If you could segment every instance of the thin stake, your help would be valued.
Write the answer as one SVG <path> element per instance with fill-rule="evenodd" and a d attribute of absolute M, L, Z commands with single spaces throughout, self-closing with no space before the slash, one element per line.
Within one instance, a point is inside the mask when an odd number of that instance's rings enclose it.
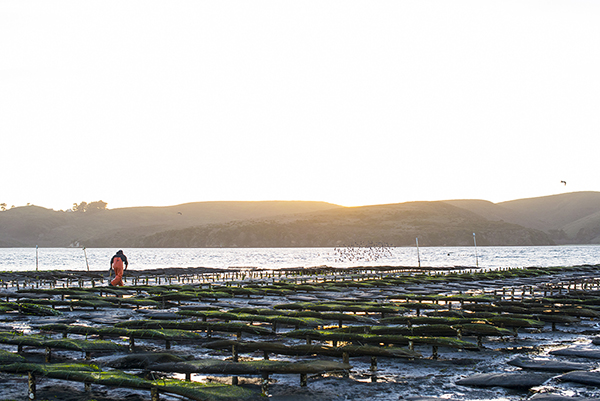
<path fill-rule="evenodd" d="M 474 244 L 475 248 L 476 265 L 477 268 L 478 266 L 478 259 L 477 248 L 476 239 L 476 235 L 477 234 L 473 233 Z"/>
<path fill-rule="evenodd" d="M 418 238 L 417 236 L 416 241 L 417 254 L 418 262 L 418 266 L 420 269 L 421 265 L 419 249 Z"/>
<path fill-rule="evenodd" d="M 89 265 L 87 257 L 86 249 L 84 246 L 83 248 L 86 264 L 88 273 L 90 270 Z"/>

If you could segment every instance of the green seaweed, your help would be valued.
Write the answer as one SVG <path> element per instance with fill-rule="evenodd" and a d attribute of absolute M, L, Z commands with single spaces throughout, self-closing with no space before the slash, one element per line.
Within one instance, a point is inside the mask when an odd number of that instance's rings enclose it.
<path fill-rule="evenodd" d="M 370 304 L 329 302 L 325 303 L 303 302 L 299 302 L 295 303 L 273 305 L 273 309 L 307 310 L 318 311 L 331 311 L 342 312 L 346 311 L 353 312 L 365 312 L 388 313 L 392 314 L 395 313 L 401 313 L 406 311 L 408 309 L 392 305 Z"/>
<path fill-rule="evenodd" d="M 19 312 L 25 314 L 39 316 L 59 316 L 63 313 L 54 309 L 39 305 L 28 303 L 19 303 Z"/>
<path fill-rule="evenodd" d="M 111 350 L 115 351 L 126 350 L 124 346 L 109 341 L 97 340 L 92 341 L 71 339 L 53 339 L 35 335 L 19 335 L 4 333 L 0 333 L 0 343 L 24 346 L 45 347 L 79 351 L 107 351 Z"/>
<path fill-rule="evenodd" d="M 276 310 L 263 308 L 235 308 L 228 311 L 232 313 L 243 313 L 255 315 L 261 315 L 282 316 L 304 318 L 314 318 L 319 319 L 322 321 L 345 321 L 362 322 L 367 323 L 373 320 L 361 315 L 338 313 L 332 313 L 312 311 L 285 310 L 279 309 Z"/>
<path fill-rule="evenodd" d="M 298 356 L 313 355 L 320 355 L 336 357 L 341 357 L 346 353 L 350 356 L 382 356 L 396 358 L 420 358 L 422 354 L 405 348 L 393 347 L 384 347 L 365 345 L 358 346 L 352 345 L 347 345 L 340 347 L 333 347 L 321 345 L 287 345 L 279 343 L 269 342 L 240 342 L 232 340 L 219 340 L 208 343 L 204 343 L 204 347 L 212 349 L 230 350 L 235 345 L 239 352 L 249 352 L 260 351 L 284 355 L 294 355 Z"/>
<path fill-rule="evenodd" d="M 493 336 L 510 336 L 515 334 L 509 330 L 497 327 L 489 324 L 470 323 L 466 323 L 453 326 L 453 328 L 461 330 L 463 335 Z"/>
<path fill-rule="evenodd" d="M 40 326 L 41 330 L 52 332 L 58 332 L 85 335 L 97 335 L 109 337 L 113 336 L 122 337 L 126 337 L 142 339 L 179 340 L 193 340 L 203 338 L 201 334 L 191 331 L 171 329 L 163 329 L 159 330 L 153 329 L 132 329 L 113 327 L 101 328 L 75 325 L 53 324 Z"/>
<path fill-rule="evenodd" d="M 25 373 L 30 372 L 50 378 L 93 384 L 139 389 L 148 389 L 156 388 L 163 393 L 169 393 L 184 396 L 196 401 L 220 401 L 246 399 L 255 399 L 259 397 L 256 392 L 237 386 L 209 383 L 187 382 L 172 379 L 148 380 L 116 370 L 106 371 L 100 371 L 92 365 L 64 365 L 60 364 L 54 365 L 48 365 L 25 363 L 17 363 L 8 365 L 0 365 L 0 371 L 11 373 Z"/>
<path fill-rule="evenodd" d="M 208 330 L 230 332 L 242 332 L 261 335 L 268 335 L 272 334 L 272 331 L 261 327 L 253 326 L 241 323 L 204 322 L 189 322 L 167 321 L 141 320 L 132 320 L 128 321 L 122 322 L 116 324 L 116 327 L 134 328 L 143 329 L 169 329 L 190 330 L 194 331 L 199 330 Z"/>
<path fill-rule="evenodd" d="M 184 373 L 242 374 L 257 375 L 264 373 L 283 374 L 308 374 L 323 373 L 331 371 L 351 370 L 350 364 L 324 360 L 302 361 L 297 362 L 265 360 L 258 360 L 239 362 L 228 361 L 216 359 L 203 359 L 184 362 L 180 362 L 157 364 L 148 366 L 147 369 L 151 371 L 173 372 Z"/>
<path fill-rule="evenodd" d="M 20 355 L 10 352 L 6 350 L 0 349 L 0 365 L 4 365 L 12 363 L 23 362 L 25 362 L 25 358 Z"/>
<path fill-rule="evenodd" d="M 404 335 L 379 335 L 369 334 L 347 333 L 337 333 L 332 331 L 314 330 L 295 330 L 282 334 L 287 337 L 304 339 L 306 338 L 323 341 L 340 341 L 357 343 L 362 344 L 388 344 L 407 345 L 411 342 L 422 344 L 438 345 L 458 348 L 473 349 L 479 349 L 473 344 L 466 341 L 442 337 L 402 336 Z"/>

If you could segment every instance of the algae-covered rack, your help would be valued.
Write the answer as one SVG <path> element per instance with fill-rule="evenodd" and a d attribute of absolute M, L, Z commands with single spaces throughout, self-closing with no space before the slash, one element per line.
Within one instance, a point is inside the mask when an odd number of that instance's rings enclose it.
<path fill-rule="evenodd" d="M 128 337 L 130 351 L 132 351 L 135 344 L 135 338 L 140 339 L 163 340 L 166 342 L 166 349 L 171 349 L 171 341 L 194 340 L 198 340 L 203 338 L 202 334 L 191 331 L 171 329 L 131 329 L 114 327 L 106 328 L 99 328 L 86 326 L 59 324 L 50 324 L 39 327 L 43 331 L 63 333 L 66 338 L 67 334 L 92 335 L 97 335 L 102 338 L 105 337 Z"/>
<path fill-rule="evenodd" d="M 37 375 L 50 378 L 84 383 L 87 390 L 93 384 L 126 388 L 150 390 L 152 401 L 158 401 L 160 393 L 165 393 L 180 395 L 196 401 L 213 401 L 250 400 L 260 398 L 257 393 L 241 387 L 222 384 L 189 382 L 171 379 L 148 380 L 116 370 L 102 371 L 96 366 L 81 364 L 54 364 L 14 363 L 0 366 L 0 371 L 8 373 L 27 374 L 29 378 L 29 399 L 36 399 L 35 379 Z"/>
<path fill-rule="evenodd" d="M 127 347 L 108 341 L 98 340 L 94 341 L 90 341 L 74 339 L 49 339 L 41 336 L 31 335 L 16 335 L 8 333 L 0 333 L 0 343 L 9 344 L 18 346 L 18 352 L 21 352 L 23 346 L 37 347 L 46 349 L 46 360 L 48 363 L 51 359 L 51 349 L 60 349 L 85 352 L 88 360 L 90 357 L 90 353 L 94 351 L 100 352 L 113 351 L 126 351 Z"/>
<path fill-rule="evenodd" d="M 262 375 L 262 395 L 268 395 L 268 382 L 270 374 L 300 374 L 300 386 L 307 386 L 307 375 L 311 374 L 333 372 L 337 371 L 341 372 L 350 370 L 352 367 L 347 363 L 319 360 L 293 362 L 283 361 L 258 360 L 241 362 L 237 361 L 229 361 L 208 359 L 190 361 L 166 363 L 151 365 L 146 368 L 151 371 L 172 372 L 191 374 L 192 373 L 206 373 L 236 375 Z"/>

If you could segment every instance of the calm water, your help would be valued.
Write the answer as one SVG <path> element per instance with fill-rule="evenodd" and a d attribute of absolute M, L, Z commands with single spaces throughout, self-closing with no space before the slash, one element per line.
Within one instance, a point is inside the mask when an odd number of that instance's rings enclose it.
<path fill-rule="evenodd" d="M 336 267 L 389 265 L 394 266 L 418 266 L 417 247 L 397 247 L 382 251 L 372 250 L 366 254 L 358 250 L 347 250 L 340 252 L 332 248 L 220 248 L 216 249 L 196 248 L 143 248 L 123 249 L 130 262 L 130 268 L 145 269 L 176 267 L 247 267 L 270 268 L 328 266 Z M 421 266 L 436 267 L 461 266 L 475 266 L 477 262 L 481 268 L 547 266 L 566 266 L 586 264 L 600 264 L 600 246 L 580 246 L 504 247 L 432 247 L 420 247 L 419 252 Z M 43 270 L 87 270 L 84 250 L 80 248 L 39 248 L 38 253 L 38 269 Z M 20 271 L 36 269 L 36 248 L 0 248 L 0 271 Z M 105 270 L 109 268 L 109 260 L 117 249 L 89 248 L 85 250 L 90 270 Z"/>

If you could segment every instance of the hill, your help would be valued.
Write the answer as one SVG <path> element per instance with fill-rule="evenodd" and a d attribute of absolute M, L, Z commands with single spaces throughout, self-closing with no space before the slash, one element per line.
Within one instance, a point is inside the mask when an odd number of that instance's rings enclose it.
<path fill-rule="evenodd" d="M 479 245 L 547 245 L 552 243 L 551 239 L 543 232 L 504 222 L 490 221 L 475 213 L 443 202 L 413 202 L 399 204 L 345 208 L 341 208 L 292 216 L 283 216 L 273 219 L 233 222 L 226 224 L 216 224 L 158 233 L 132 241 L 129 246 L 142 247 L 308 247 L 324 246 L 331 247 L 356 244 L 384 243 L 393 246 L 402 246 L 413 245 L 417 236 L 420 244 L 425 246 L 444 245 L 473 245 L 473 231 L 477 232 Z"/>
<path fill-rule="evenodd" d="M 543 197 L 515 200 L 499 203 L 499 206 L 527 216 L 541 224 L 539 227 L 553 236 L 558 243 L 600 244 L 600 192 L 594 192 L 588 191 L 562 194 Z"/>
<path fill-rule="evenodd" d="M 72 212 L 56 211 L 36 206 L 16 207 L 0 213 L 0 247 L 46 246 L 51 247 L 85 246 L 90 238 L 108 238 L 107 242 L 102 246 L 113 247 L 118 245 L 122 239 L 144 236 L 162 231 L 209 224 L 225 223 L 229 221 L 265 218 L 282 214 L 290 215 L 342 207 L 324 202 L 278 201 L 266 201 L 262 202 L 197 202 L 165 207 L 144 207 L 122 208 L 88 212 Z"/>
<path fill-rule="evenodd" d="M 82 246 L 93 247 L 304 247 L 380 243 L 396 246 L 413 245 L 416 237 L 423 246 L 443 246 L 471 245 L 475 231 L 478 245 L 539 245 L 562 244 L 600 244 L 600 192 L 579 192 L 574 193 L 510 201 L 495 204 L 484 200 L 454 200 L 430 202 L 415 202 L 357 207 L 345 207 L 323 202 L 280 201 L 260 202 L 200 202 L 164 207 L 142 207 L 113 209 L 85 212 L 71 212 L 57 211 L 36 206 L 18 207 L 0 213 L 0 247 L 22 247 L 38 245 L 48 247 Z"/>

